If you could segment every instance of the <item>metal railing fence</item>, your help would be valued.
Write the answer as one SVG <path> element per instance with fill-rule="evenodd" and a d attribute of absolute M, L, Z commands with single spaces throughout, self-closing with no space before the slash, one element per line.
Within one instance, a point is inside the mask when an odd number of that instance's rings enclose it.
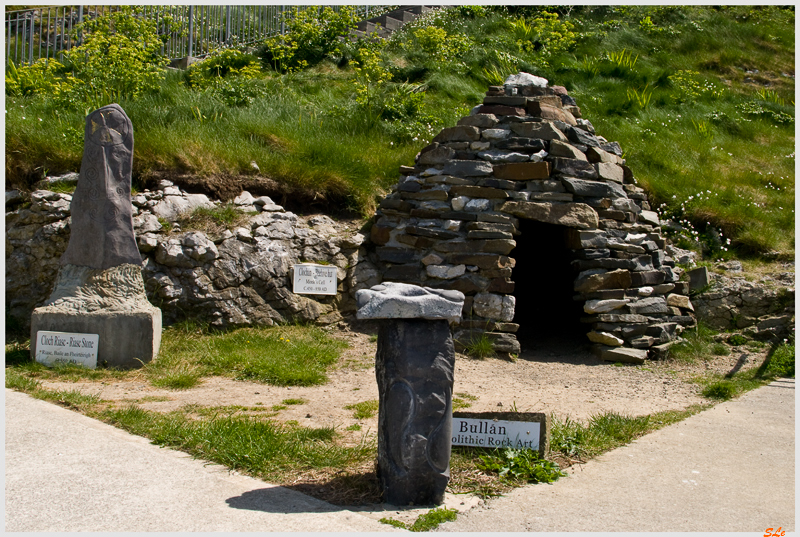
<path fill-rule="evenodd" d="M 139 16 L 155 20 L 161 36 L 166 39 L 162 52 L 172 60 L 188 56 L 201 57 L 219 47 L 245 47 L 286 31 L 284 13 L 288 16 L 293 8 L 304 9 L 315 6 L 321 9 L 326 6 L 295 5 L 289 6 L 267 5 L 226 6 L 220 5 L 190 6 L 186 5 L 166 6 L 149 6 L 139 6 Z M 81 6 L 41 7 L 5 13 L 6 61 L 17 65 L 30 64 L 40 58 L 55 58 L 61 60 L 64 52 L 80 44 L 80 35 L 75 31 L 78 24 L 89 18 L 94 18 L 118 10 L 120 6 Z M 395 6 L 375 6 L 359 5 L 353 6 L 359 19 L 366 19 L 391 10 Z M 169 18 L 178 29 L 165 23 Z M 336 12 L 343 6 L 329 6 Z"/>

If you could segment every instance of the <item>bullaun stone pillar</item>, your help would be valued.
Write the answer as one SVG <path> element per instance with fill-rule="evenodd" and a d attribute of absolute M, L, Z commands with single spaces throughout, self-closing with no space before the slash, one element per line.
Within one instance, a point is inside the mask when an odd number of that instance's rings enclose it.
<path fill-rule="evenodd" d="M 98 364 L 125 368 L 140 367 L 157 355 L 161 338 L 161 311 L 147 301 L 141 270 L 142 259 L 138 249 L 133 230 L 131 194 L 131 177 L 133 157 L 133 128 L 130 120 L 119 105 L 112 104 L 92 112 L 86 120 L 83 156 L 78 184 L 71 203 L 70 241 L 62 257 L 54 290 L 43 306 L 33 310 L 31 327 L 31 353 L 36 357 L 37 331 L 99 334 Z"/>
<path fill-rule="evenodd" d="M 452 407 L 455 355 L 449 322 L 459 319 L 465 296 L 457 291 L 443 291 L 398 283 L 386 283 L 357 293 L 358 317 L 362 319 L 382 319 L 379 330 L 376 360 L 376 376 L 379 389 L 378 473 L 385 502 L 396 505 L 422 505 L 441 504 L 449 478 L 449 465 L 451 450 Z"/>

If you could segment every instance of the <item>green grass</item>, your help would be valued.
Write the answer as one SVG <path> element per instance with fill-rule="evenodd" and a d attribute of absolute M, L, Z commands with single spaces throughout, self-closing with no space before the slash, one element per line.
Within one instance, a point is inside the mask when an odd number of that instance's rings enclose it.
<path fill-rule="evenodd" d="M 381 518 L 379 522 L 401 529 L 405 529 L 414 532 L 418 532 L 431 531 L 437 528 L 442 523 L 456 520 L 458 512 L 457 510 L 442 507 L 433 509 L 420 515 L 413 524 L 407 524 L 400 521 L 389 518 Z"/>
<path fill-rule="evenodd" d="M 147 411 L 134 405 L 121 409 L 110 408 L 99 413 L 98 417 L 111 424 L 150 439 L 158 445 L 179 449 L 190 454 L 263 479 L 279 479 L 299 470 L 341 468 L 366 460 L 374 451 L 374 447 L 367 442 L 354 447 L 339 446 L 335 441 L 336 435 L 332 428 L 311 428 L 283 425 L 257 417 L 216 415 L 212 417 L 196 419 L 188 416 L 186 411 L 178 411 L 165 414 Z"/>
<path fill-rule="evenodd" d="M 470 356 L 481 359 L 487 358 L 495 356 L 492 340 L 483 333 L 479 336 L 474 338 L 465 344 L 465 353 Z"/>
<path fill-rule="evenodd" d="M 381 518 L 378 522 L 385 524 L 401 529 L 408 529 L 407 525 L 404 523 L 400 521 L 389 518 Z"/>
<path fill-rule="evenodd" d="M 561 52 L 539 47 L 520 49 L 514 29 L 523 29 L 542 8 L 527 6 L 495 7 L 476 14 L 457 7 L 424 18 L 395 33 L 381 53 L 392 81 L 374 85 L 380 106 L 370 111 L 357 101 L 356 50 L 292 74 L 263 72 L 257 80 L 228 81 L 239 92 L 255 91 L 252 105 L 230 107 L 215 92 L 192 90 L 183 83 L 181 73 L 169 73 L 156 93 L 121 102 L 136 128 L 135 180 L 142 183 L 155 172 L 209 176 L 255 174 L 249 163 L 255 161 L 275 192 L 299 206 L 311 204 L 334 212 L 345 209 L 371 216 L 376 202 L 397 180 L 397 166 L 412 164 L 414 156 L 442 127 L 451 126 L 481 99 L 486 87 L 513 71 L 524 70 L 566 87 L 600 135 L 620 142 L 629 166 L 661 215 L 681 222 L 686 230 L 673 238 L 681 244 L 704 251 L 709 259 L 737 256 L 757 256 L 774 251 L 791 260 L 794 250 L 794 78 L 784 75 L 794 72 L 794 10 L 776 6 L 576 6 L 547 8 L 573 24 L 574 44 Z M 7 98 L 6 128 L 7 184 L 25 186 L 49 173 L 79 170 L 85 109 L 60 106 L 50 96 Z M 428 23 L 445 29 L 449 38 L 435 47 L 421 48 L 413 32 Z M 442 59 L 441 52 L 456 42 L 466 42 L 466 49 Z M 539 41 L 554 37 L 544 32 Z"/>
<path fill-rule="evenodd" d="M 703 387 L 701 393 L 707 398 L 725 401 L 737 397 L 746 392 L 764 385 L 777 378 L 784 377 L 794 378 L 795 370 L 794 341 L 787 340 L 771 348 L 762 364 L 757 368 L 724 376 L 716 374 L 701 377 L 695 380 Z"/>
<path fill-rule="evenodd" d="M 430 531 L 434 529 L 444 522 L 453 521 L 457 519 L 457 512 L 455 509 L 441 508 L 437 508 L 419 516 L 417 519 L 408 529 L 413 532 L 417 532 Z"/>
<path fill-rule="evenodd" d="M 785 341 L 778 346 L 771 355 L 766 363 L 765 370 L 765 374 L 769 376 L 780 377 L 786 377 L 795 378 L 795 351 L 794 340 L 790 341 Z"/>
<path fill-rule="evenodd" d="M 680 362 L 693 363 L 700 361 L 706 361 L 710 359 L 715 355 L 726 355 L 730 353 L 726 346 L 715 343 L 713 337 L 718 333 L 703 323 L 698 322 L 696 327 L 685 330 L 681 335 L 684 340 L 670 347 L 669 352 L 669 358 Z"/>
<path fill-rule="evenodd" d="M 377 414 L 379 407 L 379 400 L 369 400 L 345 406 L 345 409 L 354 410 L 353 418 L 357 419 L 369 419 Z"/>
<path fill-rule="evenodd" d="M 568 418 L 550 417 L 552 425 L 550 447 L 552 451 L 559 452 L 568 457 L 591 458 L 626 444 L 648 433 L 684 419 L 704 409 L 704 406 L 693 406 L 682 411 L 666 411 L 643 416 L 630 416 L 609 412 L 592 416 L 585 424 Z"/>
<path fill-rule="evenodd" d="M 467 393 L 457 393 L 453 395 L 452 402 L 452 407 L 454 411 L 471 407 L 472 405 L 472 401 L 476 401 L 478 397 L 471 395 Z"/>
<path fill-rule="evenodd" d="M 171 328 L 164 331 L 159 357 L 143 369 L 153 383 L 168 382 L 175 376 L 179 382 L 188 382 L 193 375 L 204 376 L 216 375 L 231 377 L 238 380 L 248 380 L 280 386 L 310 386 L 324 383 L 327 379 L 326 370 L 337 361 L 345 344 L 330 337 L 321 329 L 313 327 L 287 326 L 268 328 L 245 328 L 222 332 L 204 332 L 200 329 Z"/>
<path fill-rule="evenodd" d="M 205 207 L 198 207 L 190 214 L 184 217 L 178 219 L 183 231 L 193 230 L 206 231 L 221 229 L 232 229 L 239 226 L 246 221 L 251 214 L 238 210 L 233 203 L 228 203 L 213 208 Z"/>
<path fill-rule="evenodd" d="M 153 386 L 178 390 L 185 390 L 197 386 L 206 376 L 222 376 L 280 386 L 312 386 L 327 382 L 327 371 L 338 359 L 346 344 L 331 337 L 317 327 L 290 326 L 235 329 L 223 332 L 214 332 L 195 322 L 186 322 L 163 330 L 161 347 L 158 357 L 138 371 L 126 371 L 110 368 L 89 369 L 73 365 L 44 366 L 31 360 L 28 340 L 22 340 L 6 344 L 6 370 L 33 379 L 56 379 L 73 382 L 81 380 L 90 381 L 121 379 L 143 374 Z"/>

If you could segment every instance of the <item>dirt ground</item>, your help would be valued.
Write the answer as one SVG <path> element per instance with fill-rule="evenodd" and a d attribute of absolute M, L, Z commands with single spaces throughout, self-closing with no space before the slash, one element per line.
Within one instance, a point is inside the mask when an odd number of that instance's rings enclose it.
<path fill-rule="evenodd" d="M 456 361 L 454 395 L 469 406 L 469 412 L 517 410 L 523 412 L 541 412 L 575 420 L 585 420 L 593 415 L 611 411 L 633 416 L 668 410 L 678 410 L 709 401 L 700 395 L 700 387 L 689 379 L 711 372 L 727 373 L 742 361 L 742 370 L 760 365 L 766 352 L 755 353 L 743 347 L 710 362 L 683 364 L 672 361 L 650 361 L 640 366 L 617 365 L 599 360 L 580 342 L 549 340 L 524 350 L 515 362 L 499 358 L 478 359 L 458 354 Z M 261 407 L 267 409 L 279 404 L 273 419 L 284 421 L 292 420 L 309 427 L 334 427 L 350 441 L 358 442 L 364 434 L 375 433 L 378 416 L 358 420 L 347 406 L 378 398 L 374 364 L 376 344 L 374 335 L 344 329 L 331 332 L 349 344 L 338 364 L 329 373 L 329 383 L 314 387 L 279 387 L 218 377 L 206 378 L 196 387 L 184 391 L 152 387 L 143 374 L 124 381 L 96 382 L 67 382 L 43 381 L 43 388 L 62 390 L 75 390 L 121 404 L 134 403 L 147 410 L 169 412 L 185 405 Z M 301 404 L 282 404 L 286 399 L 303 399 Z M 360 431 L 346 430 L 360 424 Z"/>

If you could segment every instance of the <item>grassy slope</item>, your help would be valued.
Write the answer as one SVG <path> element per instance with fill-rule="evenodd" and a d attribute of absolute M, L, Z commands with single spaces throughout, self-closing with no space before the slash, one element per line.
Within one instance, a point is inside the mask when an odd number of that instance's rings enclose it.
<path fill-rule="evenodd" d="M 563 7 L 562 20 L 572 21 L 580 38 L 567 52 L 549 55 L 517 47 L 518 32 L 509 24 L 525 13 L 464 16 L 456 9 L 399 31 L 384 52 L 395 83 L 407 82 L 426 91 L 421 105 L 402 122 L 381 121 L 369 126 L 366 111 L 355 102 L 353 63 L 340 67 L 328 62 L 298 73 L 282 75 L 265 73 L 256 100 L 248 107 L 228 107 L 212 94 L 188 90 L 177 73 L 168 76 L 159 94 L 122 104 L 136 126 L 136 177 L 158 169 L 202 175 L 255 174 L 249 163 L 255 161 L 264 175 L 327 200 L 331 210 L 346 207 L 369 215 L 375 200 L 396 181 L 397 165 L 412 163 L 414 154 L 441 128 L 451 125 L 479 101 L 487 85 L 498 81 L 485 68 L 502 76 L 521 69 L 548 78 L 552 84 L 565 85 L 600 135 L 620 142 L 633 172 L 664 216 L 685 220 L 686 237 L 704 236 L 714 257 L 725 256 L 728 238 L 741 256 L 776 251 L 790 258 L 794 250 L 794 78 L 794 38 L 794 12 L 775 8 Z M 65 110 L 44 98 L 7 98 L 7 184 L 25 185 L 47 173 L 79 169 L 83 110 Z M 446 29 L 450 43 L 457 36 L 467 37 L 468 49 L 441 59 L 443 46 L 425 48 L 415 39 L 414 31 L 428 23 Z M 628 62 L 612 60 L 615 53 Z"/>

